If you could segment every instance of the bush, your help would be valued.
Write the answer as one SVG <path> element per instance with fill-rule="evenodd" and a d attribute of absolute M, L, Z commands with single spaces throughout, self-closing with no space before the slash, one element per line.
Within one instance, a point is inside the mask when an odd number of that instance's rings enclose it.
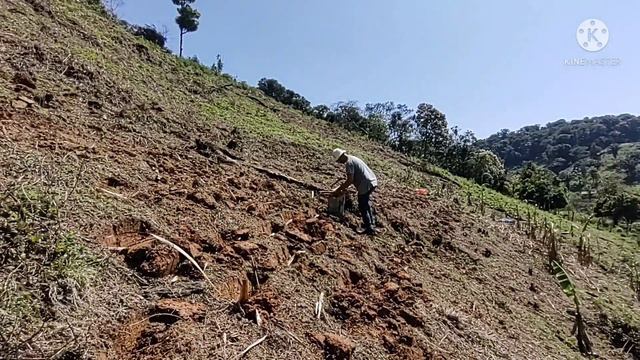
<path fill-rule="evenodd" d="M 500 158 L 492 152 L 487 150 L 477 150 L 472 152 L 468 159 L 464 163 L 463 176 L 472 179 L 479 184 L 488 186 L 495 189 L 500 190 L 504 187 L 505 179 L 505 168 Z"/>
<path fill-rule="evenodd" d="M 568 204 L 567 195 L 567 191 L 558 178 L 553 172 L 538 165 L 529 162 L 513 179 L 513 191 L 515 196 L 522 200 L 525 200 L 536 205 L 543 210 L 548 210 L 564 208 Z"/>

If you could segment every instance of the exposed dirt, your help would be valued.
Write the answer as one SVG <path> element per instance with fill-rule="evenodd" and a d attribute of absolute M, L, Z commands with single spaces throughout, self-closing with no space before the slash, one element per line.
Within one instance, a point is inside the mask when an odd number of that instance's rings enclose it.
<path fill-rule="evenodd" d="M 318 359 L 566 358 L 579 356 L 570 340 L 572 323 L 565 310 L 571 306 L 547 271 L 539 250 L 516 228 L 479 215 L 459 201 L 456 187 L 436 178 L 419 175 L 426 186 L 445 191 L 418 194 L 389 169 L 373 166 L 383 184 L 373 197 L 382 232 L 377 238 L 357 235 L 358 215 L 350 205 L 343 220 L 326 214 L 327 199 L 311 189 L 329 186 L 343 171 L 331 162 L 326 149 L 295 144 L 279 138 L 254 136 L 225 123 L 224 119 L 211 119 L 194 110 L 192 104 L 247 95 L 239 87 L 219 95 L 206 86 L 193 85 L 196 79 L 161 52 L 137 42 L 113 23 L 96 15 L 79 15 L 71 3 L 13 0 L 0 4 L 0 19 L 11 19 L 10 29 L 0 32 L 0 101 L 2 140 L 0 183 L 20 180 L 35 182 L 42 176 L 54 177 L 56 190 L 68 197 L 65 208 L 66 226 L 86 238 L 92 249 L 122 266 L 109 265 L 108 270 L 127 274 L 127 291 L 140 300 L 119 309 L 113 318 L 102 315 L 82 328 L 88 339 L 81 349 L 90 357 L 129 359 L 181 358 L 232 358 L 265 334 L 268 339 L 247 354 L 247 358 Z M 312 130 L 408 172 L 387 149 L 348 136 L 331 127 L 308 122 L 297 113 L 261 98 L 277 111 L 268 110 L 288 123 Z M 113 51 L 115 62 L 127 62 L 133 74 L 116 77 L 104 66 L 74 56 L 69 61 L 63 45 L 69 42 L 74 48 Z M 594 331 L 593 340 L 603 358 L 624 358 L 624 354 L 610 345 L 607 332 Z M 152 234 L 163 236 L 193 257 L 207 274 L 208 280 L 178 251 L 153 239 Z M 117 295 L 120 284 L 112 284 L 86 303 L 99 307 L 102 299 Z M 152 68 L 152 78 L 134 74 L 137 63 Z M 97 29 L 114 33 L 120 45 L 113 47 Z M 249 283 L 249 300 L 237 305 L 243 283 Z M 325 296 L 320 317 L 313 310 L 322 292 Z M 593 267 L 579 270 L 596 279 L 602 275 Z M 636 333 L 626 332 L 624 338 L 638 345 Z M 595 320 L 595 309 L 587 307 L 587 317 Z M 576 260 L 567 254 L 568 265 Z"/>

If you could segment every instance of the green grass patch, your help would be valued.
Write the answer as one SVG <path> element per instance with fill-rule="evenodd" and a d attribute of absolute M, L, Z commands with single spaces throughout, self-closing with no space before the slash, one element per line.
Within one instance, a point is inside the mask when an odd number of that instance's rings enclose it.
<path fill-rule="evenodd" d="M 28 322 L 39 318 L 42 311 L 56 303 L 68 301 L 82 293 L 82 289 L 89 284 L 100 271 L 99 261 L 76 238 L 71 232 L 65 230 L 60 226 L 58 202 L 55 195 L 46 193 L 39 188 L 19 188 L 6 190 L 0 202 L 0 260 L 0 278 L 6 286 L 0 294 L 0 308 L 4 313 L 6 321 L 11 323 Z M 7 325 L 0 321 L 0 327 Z"/>
<path fill-rule="evenodd" d="M 213 102 L 201 104 L 201 109 L 207 118 L 211 118 L 214 121 L 221 121 L 237 127 L 246 131 L 258 137 L 287 141 L 292 143 L 320 149 L 326 149 L 331 148 L 332 142 L 328 139 L 323 138 L 318 134 L 309 131 L 300 125 L 286 122 L 275 116 L 273 112 L 267 109 L 261 109 L 259 105 L 244 98 L 240 97 L 229 98 L 229 97 L 217 99 Z"/>

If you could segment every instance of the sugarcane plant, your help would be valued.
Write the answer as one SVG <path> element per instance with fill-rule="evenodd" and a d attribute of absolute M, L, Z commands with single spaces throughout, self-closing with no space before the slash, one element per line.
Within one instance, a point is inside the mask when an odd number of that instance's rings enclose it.
<path fill-rule="evenodd" d="M 588 225 L 593 217 L 592 214 L 585 222 L 583 226 L 579 235 L 578 252 L 578 260 L 581 265 L 586 266 L 592 265 L 593 258 L 591 250 L 591 235 L 587 234 L 585 235 Z"/>
<path fill-rule="evenodd" d="M 587 333 L 586 323 L 585 322 L 581 312 L 580 302 L 576 286 L 567 273 L 558 261 L 552 261 L 552 268 L 553 274 L 565 295 L 574 303 L 576 309 L 575 312 L 575 319 L 573 328 L 571 334 L 575 335 L 580 353 L 587 355 L 593 355 L 593 345 Z"/>
<path fill-rule="evenodd" d="M 629 267 L 630 279 L 630 285 L 632 289 L 635 293 L 637 299 L 640 301 L 640 264 L 636 263 L 633 264 L 633 265 Z"/>
<path fill-rule="evenodd" d="M 552 222 L 548 227 L 545 222 L 544 242 L 547 247 L 548 260 L 548 264 L 553 273 L 553 264 L 560 262 L 560 257 L 558 247 L 559 246 L 558 242 L 557 233 Z"/>

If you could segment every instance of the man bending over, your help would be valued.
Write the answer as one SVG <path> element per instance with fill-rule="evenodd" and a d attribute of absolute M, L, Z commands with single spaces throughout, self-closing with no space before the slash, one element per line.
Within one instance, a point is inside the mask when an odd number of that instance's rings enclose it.
<path fill-rule="evenodd" d="M 378 183 L 375 175 L 371 169 L 360 158 L 347 154 L 345 150 L 337 148 L 333 151 L 332 155 L 337 162 L 345 164 L 347 179 L 337 188 L 332 191 L 333 196 L 340 196 L 352 183 L 358 191 L 358 203 L 363 222 L 364 229 L 357 231 L 360 233 L 365 233 L 371 235 L 375 235 L 375 222 L 374 213 L 371 204 L 371 196 L 377 187 Z"/>

